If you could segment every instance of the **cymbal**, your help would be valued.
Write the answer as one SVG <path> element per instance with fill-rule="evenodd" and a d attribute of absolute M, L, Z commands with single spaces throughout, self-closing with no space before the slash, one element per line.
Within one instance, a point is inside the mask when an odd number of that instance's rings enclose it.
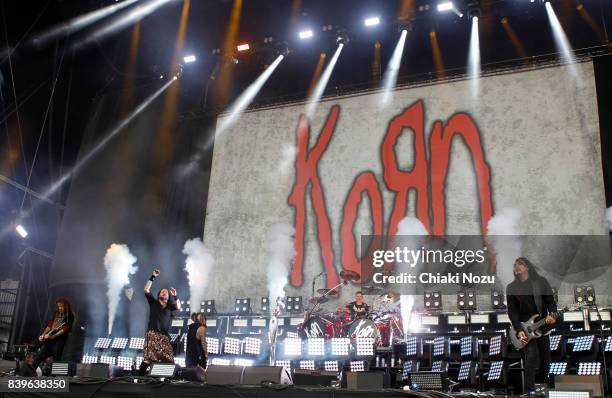
<path fill-rule="evenodd" d="M 326 297 L 314 297 L 309 300 L 310 305 L 311 304 L 321 304 L 326 302 L 330 300 Z"/>
<path fill-rule="evenodd" d="M 318 289 L 317 292 L 319 294 L 331 296 L 335 296 L 339 294 L 339 291 L 334 289 L 330 289 L 322 288 L 323 289 Z"/>
<path fill-rule="evenodd" d="M 360 277 L 360 276 L 357 272 L 344 270 L 339 273 L 340 277 L 345 280 L 354 282 L 359 281 Z"/>
<path fill-rule="evenodd" d="M 387 303 L 396 302 L 400 300 L 400 294 L 398 293 L 390 292 L 388 293 L 384 293 L 379 296 L 379 300 L 380 298 L 382 301 Z"/>
<path fill-rule="evenodd" d="M 361 289 L 362 292 L 366 294 L 376 294 L 384 290 L 380 287 L 376 286 L 362 286 Z"/>

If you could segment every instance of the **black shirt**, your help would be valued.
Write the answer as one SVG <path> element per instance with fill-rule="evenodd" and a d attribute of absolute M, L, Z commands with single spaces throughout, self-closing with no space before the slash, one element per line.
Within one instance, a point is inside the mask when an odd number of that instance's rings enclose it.
<path fill-rule="evenodd" d="M 172 312 L 177 309 L 176 302 L 172 296 L 169 297 L 166 307 L 163 308 L 157 299 L 150 293 L 144 293 L 150 307 L 148 330 L 154 330 L 168 335 L 171 324 Z"/>
<path fill-rule="evenodd" d="M 357 304 L 355 300 L 346 306 L 349 310 L 352 318 L 361 318 L 366 317 L 369 313 L 369 307 L 365 302 L 361 304 Z"/>
<path fill-rule="evenodd" d="M 507 294 L 508 314 L 514 328 L 518 331 L 520 328 L 520 322 L 524 322 L 534 315 L 538 314 L 543 317 L 558 310 L 554 298 L 551 287 L 547 280 L 541 277 L 531 277 L 524 282 L 517 280 L 510 283 L 506 290 Z M 538 305 L 536 301 L 540 302 L 540 310 L 538 310 Z"/>

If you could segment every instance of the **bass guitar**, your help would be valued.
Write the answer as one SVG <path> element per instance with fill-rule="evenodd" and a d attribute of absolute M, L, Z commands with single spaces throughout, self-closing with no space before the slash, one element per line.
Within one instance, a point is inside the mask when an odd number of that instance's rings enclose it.
<path fill-rule="evenodd" d="M 517 350 L 521 350 L 532 340 L 540 338 L 545 334 L 541 329 L 542 327 L 546 325 L 546 317 L 542 317 L 538 314 L 532 316 L 526 321 L 521 323 L 521 327 L 519 331 L 515 330 L 513 326 L 510 326 L 509 336 L 512 344 Z M 568 306 L 549 315 L 556 319 L 565 312 L 570 311 Z M 526 333 L 527 341 L 521 341 L 517 335 L 520 330 Z"/>

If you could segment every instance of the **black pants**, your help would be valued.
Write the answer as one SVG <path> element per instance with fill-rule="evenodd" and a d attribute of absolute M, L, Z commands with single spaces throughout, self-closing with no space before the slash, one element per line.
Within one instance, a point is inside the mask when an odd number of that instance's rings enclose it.
<path fill-rule="evenodd" d="M 55 362 L 61 360 L 64 346 L 66 339 L 63 337 L 53 340 L 49 340 L 43 343 L 39 349 L 34 362 L 34 366 L 36 367 L 43 361 L 50 357 L 52 357 Z"/>
<path fill-rule="evenodd" d="M 207 362 L 207 357 L 206 357 L 202 355 L 192 354 L 190 356 L 188 352 L 185 358 L 185 363 L 187 367 L 194 367 L 199 365 L 203 368 L 206 368 Z"/>
<path fill-rule="evenodd" d="M 546 335 L 538 339 L 534 340 L 531 340 L 523 350 L 524 368 L 524 393 L 534 392 L 536 379 L 541 383 L 547 383 L 550 363 L 551 359 L 550 348 L 550 343 L 548 335 Z"/>

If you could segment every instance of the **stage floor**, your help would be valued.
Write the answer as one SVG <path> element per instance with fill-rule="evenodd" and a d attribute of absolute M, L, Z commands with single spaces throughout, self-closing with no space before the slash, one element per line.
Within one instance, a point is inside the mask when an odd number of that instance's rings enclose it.
<path fill-rule="evenodd" d="M 368 398 L 385 397 L 389 398 L 398 397 L 440 398 L 446 395 L 438 393 L 425 391 L 413 392 L 396 389 L 372 390 L 355 390 L 286 385 L 264 386 L 252 386 L 240 385 L 236 386 L 222 385 L 208 385 L 192 382 L 169 381 L 163 382 L 156 380 L 136 383 L 127 379 L 110 379 L 106 380 L 96 379 L 70 379 L 69 392 L 9 393 L 0 393 L 0 397 L 51 397 L 66 398 L 71 397 L 120 398 L 124 397 L 128 398 L 149 397 L 155 398 L 196 397 L 208 396 L 218 398 L 232 397 L 245 398 L 277 398 L 289 396 L 293 398 L 328 397 L 351 397 Z M 475 398 L 473 394 L 453 393 L 447 396 L 461 398 Z M 490 398 L 494 396 L 482 394 Z"/>

